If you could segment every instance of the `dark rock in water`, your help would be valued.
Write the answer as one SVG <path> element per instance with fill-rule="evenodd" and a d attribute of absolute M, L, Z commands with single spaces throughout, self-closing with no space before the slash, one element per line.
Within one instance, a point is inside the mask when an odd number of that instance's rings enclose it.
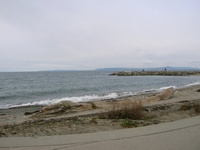
<path fill-rule="evenodd" d="M 200 89 L 198 89 L 197 92 L 200 92 Z"/>

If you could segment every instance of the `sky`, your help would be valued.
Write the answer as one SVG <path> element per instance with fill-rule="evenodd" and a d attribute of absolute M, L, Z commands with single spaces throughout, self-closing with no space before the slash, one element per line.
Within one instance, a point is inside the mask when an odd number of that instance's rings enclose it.
<path fill-rule="evenodd" d="M 180 67 L 195 67 L 200 68 L 200 0 L 0 0 L 0 71 L 29 71 L 52 70 L 89 70 L 98 68 L 117 67 L 141 68 L 169 66 Z"/>

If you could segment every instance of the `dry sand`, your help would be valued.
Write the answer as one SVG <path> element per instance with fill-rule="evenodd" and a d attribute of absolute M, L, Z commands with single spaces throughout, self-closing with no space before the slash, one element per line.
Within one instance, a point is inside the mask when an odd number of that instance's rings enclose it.
<path fill-rule="evenodd" d="M 131 120 L 131 127 L 137 127 L 144 126 L 166 122 L 168 122 L 200 115 L 200 85 L 196 85 L 189 87 L 175 90 L 172 97 L 165 100 L 148 101 L 158 95 L 158 93 L 154 93 L 143 95 L 132 96 L 115 99 L 98 101 L 94 101 L 89 103 L 82 103 L 74 104 L 73 109 L 63 111 L 63 110 L 58 113 L 43 114 L 42 110 L 43 106 L 37 106 L 21 107 L 8 109 L 4 109 L 0 110 L 0 137 L 23 136 L 45 136 L 71 134 L 76 134 L 92 132 L 114 130 L 125 128 L 121 125 L 127 120 L 125 119 L 109 119 L 101 116 L 106 112 L 112 109 L 114 104 L 126 101 L 132 101 L 141 100 L 145 109 L 144 111 L 145 117 L 139 120 Z M 34 112 L 39 110 L 40 112 L 27 115 L 24 113 L 30 112 Z"/>

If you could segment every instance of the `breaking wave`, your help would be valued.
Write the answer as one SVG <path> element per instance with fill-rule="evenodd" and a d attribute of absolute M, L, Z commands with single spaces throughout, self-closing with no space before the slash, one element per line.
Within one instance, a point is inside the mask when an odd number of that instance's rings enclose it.
<path fill-rule="evenodd" d="M 166 87 L 162 87 L 158 89 L 152 89 L 146 90 L 135 92 L 130 92 L 114 93 L 110 93 L 106 95 L 98 95 L 92 94 L 94 95 L 88 95 L 76 97 L 66 97 L 58 99 L 50 99 L 38 101 L 26 103 L 20 104 L 13 104 L 15 105 L 10 104 L 4 105 L 0 105 L 0 109 L 3 109 L 17 107 L 27 106 L 42 105 L 50 105 L 61 102 L 62 101 L 69 101 L 77 103 L 80 102 L 86 102 L 100 100 L 113 99 L 123 97 L 136 95 L 141 94 L 145 94 L 157 92 L 160 92 L 166 89 L 171 87 L 176 88 L 175 86 L 170 86 Z"/>

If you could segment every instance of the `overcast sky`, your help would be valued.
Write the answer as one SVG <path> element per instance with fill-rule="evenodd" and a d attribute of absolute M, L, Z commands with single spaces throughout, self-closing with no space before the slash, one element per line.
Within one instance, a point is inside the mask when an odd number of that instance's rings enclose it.
<path fill-rule="evenodd" d="M 172 66 L 200 67 L 200 0 L 0 0 L 0 71 L 25 71 L 48 70 L 84 70 L 109 67 L 149 67 Z"/>

